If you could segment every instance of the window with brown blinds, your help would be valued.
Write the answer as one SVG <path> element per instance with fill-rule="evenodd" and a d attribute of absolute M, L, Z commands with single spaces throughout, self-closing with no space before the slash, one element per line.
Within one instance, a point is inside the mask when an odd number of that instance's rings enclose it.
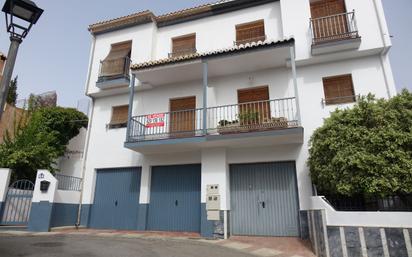
<path fill-rule="evenodd" d="M 249 43 L 254 42 L 262 41 L 266 40 L 265 29 L 264 24 L 264 20 L 260 20 L 252 22 L 243 24 L 236 25 L 236 43 L 237 45 Z"/>
<path fill-rule="evenodd" d="M 101 62 L 101 66 L 100 75 L 102 77 L 111 77 L 121 75 L 125 75 L 129 71 L 130 59 L 132 47 L 132 41 L 123 42 L 111 45 L 111 49 L 107 57 Z"/>
<path fill-rule="evenodd" d="M 191 35 L 186 35 L 178 37 L 172 39 L 172 52 L 170 57 L 173 57 L 185 55 L 196 53 L 196 34 L 189 34 Z"/>
<path fill-rule="evenodd" d="M 356 98 L 353 85 L 352 74 L 345 74 L 347 75 L 342 75 L 331 77 L 323 78 L 323 83 L 325 98 L 325 104 L 328 105 L 346 103 L 355 102 Z"/>
<path fill-rule="evenodd" d="M 269 90 L 268 86 L 260 86 L 262 87 L 257 87 L 238 90 L 239 118 L 242 125 L 247 125 L 259 123 L 267 121 L 271 118 L 269 101 Z"/>
<path fill-rule="evenodd" d="M 118 106 L 112 107 L 112 117 L 109 126 L 109 128 L 122 128 L 127 126 L 128 116 L 128 105 L 124 105 L 126 106 Z"/>

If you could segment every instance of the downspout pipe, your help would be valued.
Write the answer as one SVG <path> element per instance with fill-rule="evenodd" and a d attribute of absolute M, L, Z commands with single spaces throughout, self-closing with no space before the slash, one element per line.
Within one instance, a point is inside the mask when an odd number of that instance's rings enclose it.
<path fill-rule="evenodd" d="M 385 60 L 384 59 L 388 53 L 389 50 L 391 46 L 390 38 L 389 37 L 389 33 L 387 29 L 387 25 L 385 21 L 385 17 L 383 11 L 382 2 L 377 2 L 382 0 L 373 0 L 375 11 L 378 21 L 378 22 L 381 38 L 383 45 L 383 50 L 380 57 L 380 62 L 383 72 L 388 98 L 391 98 L 392 96 L 390 89 L 389 82 L 388 72 L 386 68 L 385 67 Z"/>
<path fill-rule="evenodd" d="M 81 222 L 81 215 L 82 205 L 84 190 L 84 184 L 86 167 L 87 161 L 88 153 L 90 138 L 92 127 L 92 123 L 94 112 L 95 102 L 95 98 L 91 97 L 92 102 L 91 105 L 91 109 L 89 112 L 89 118 L 87 132 L 86 141 L 85 145 L 84 152 L 82 167 L 82 176 L 80 196 L 77 217 L 77 221 L 75 225 L 77 229 L 80 226 Z M 93 37 L 91 49 L 91 53 L 89 58 L 89 62 L 88 73 L 85 88 L 85 95 L 89 95 L 88 94 L 87 92 L 89 87 L 91 78 L 91 73 L 93 62 L 95 51 L 95 50 L 96 39 L 94 35 Z"/>

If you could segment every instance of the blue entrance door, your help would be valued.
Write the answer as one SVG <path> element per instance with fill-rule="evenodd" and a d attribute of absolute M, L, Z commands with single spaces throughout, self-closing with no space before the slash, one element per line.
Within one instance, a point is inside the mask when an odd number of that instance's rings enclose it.
<path fill-rule="evenodd" d="M 90 224 L 90 228 L 107 229 L 130 230 L 137 230 L 137 224 L 139 200 L 140 189 L 141 169 L 139 168 L 116 168 L 114 169 L 105 169 L 97 171 L 95 194 L 94 203 L 91 209 Z"/>
<path fill-rule="evenodd" d="M 178 166 L 161 166 L 152 168 L 151 187 L 151 192 L 147 223 L 147 229 L 154 231 L 175 231 L 200 232 L 201 206 L 201 165 L 180 165 Z"/>

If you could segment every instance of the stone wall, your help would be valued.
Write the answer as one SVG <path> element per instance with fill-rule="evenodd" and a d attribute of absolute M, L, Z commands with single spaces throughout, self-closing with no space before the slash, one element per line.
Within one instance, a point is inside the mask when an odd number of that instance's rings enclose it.
<path fill-rule="evenodd" d="M 369 227 L 349 226 L 328 226 L 326 223 L 326 217 L 325 210 L 310 210 L 301 213 L 301 219 L 307 218 L 307 222 L 302 220 L 301 224 L 307 224 L 309 238 L 312 244 L 313 250 L 318 257 L 407 257 L 412 257 L 412 243 L 411 238 L 412 232 L 412 228 Z"/>

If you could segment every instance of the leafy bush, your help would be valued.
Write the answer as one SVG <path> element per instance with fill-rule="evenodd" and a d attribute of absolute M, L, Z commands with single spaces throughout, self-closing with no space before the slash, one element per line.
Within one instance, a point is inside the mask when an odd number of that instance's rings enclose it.
<path fill-rule="evenodd" d="M 360 195 L 370 196 L 374 195 L 385 196 L 397 194 L 407 194 L 412 193 L 412 94 L 405 90 L 400 94 L 390 100 L 378 99 L 371 95 L 361 98 L 358 103 L 351 109 L 337 110 L 332 113 L 330 118 L 326 119 L 323 126 L 315 131 L 310 141 L 310 155 L 308 163 L 310 168 L 312 181 L 321 193 L 334 195 L 338 194 L 347 196 Z"/>
<path fill-rule="evenodd" d="M 71 139 L 79 134 L 81 128 L 87 126 L 87 116 L 75 109 L 58 107 L 49 107 L 36 110 L 24 116 L 16 122 L 15 131 L 7 132 L 4 138 L 4 143 L 0 145 L 0 166 L 13 169 L 13 179 L 28 179 L 34 181 L 37 169 L 46 169 L 52 172 L 56 171 L 56 160 L 65 153 L 67 145 Z M 9 136 L 12 132 L 14 136 Z"/>

